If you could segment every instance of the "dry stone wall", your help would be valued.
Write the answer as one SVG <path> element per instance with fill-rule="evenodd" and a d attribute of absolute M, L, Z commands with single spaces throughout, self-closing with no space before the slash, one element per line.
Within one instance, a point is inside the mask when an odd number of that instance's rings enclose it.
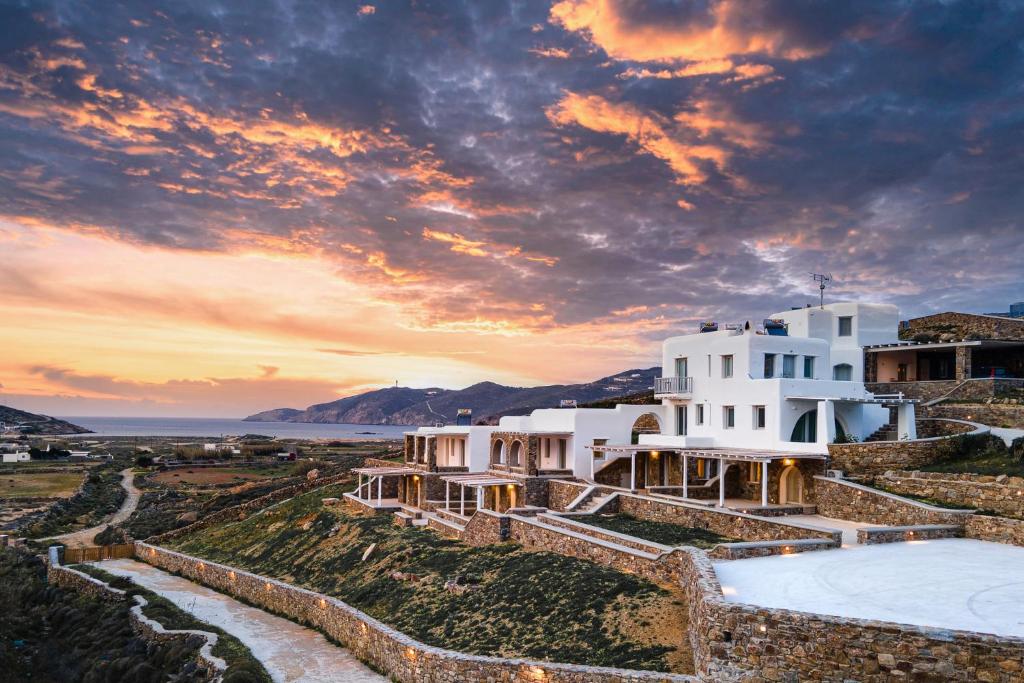
<path fill-rule="evenodd" d="M 669 523 L 712 531 L 721 535 L 748 541 L 769 541 L 808 538 L 833 540 L 837 542 L 841 540 L 839 532 L 790 523 L 778 518 L 771 519 L 729 511 L 658 500 L 652 498 L 620 493 L 617 497 L 619 512 L 644 520 Z"/>
<path fill-rule="evenodd" d="M 920 413 L 930 417 L 973 421 L 992 427 L 1024 429 L 1024 404 L 994 403 L 941 403 L 934 406 L 921 408 Z"/>
<path fill-rule="evenodd" d="M 570 503 L 571 503 L 588 488 L 585 484 L 562 480 L 550 480 L 548 484 L 548 508 L 558 511 L 565 511 Z"/>
<path fill-rule="evenodd" d="M 675 682 L 697 683 L 698 679 L 693 676 L 534 661 L 469 655 L 426 645 L 395 630 L 337 599 L 238 569 L 205 561 L 137 541 L 136 547 L 139 558 L 162 569 L 175 573 L 273 612 L 312 626 L 344 645 L 357 657 L 401 683 L 454 683 L 469 681 L 574 683 Z"/>
<path fill-rule="evenodd" d="M 828 445 L 830 469 L 838 469 L 848 474 L 865 475 L 879 475 L 889 470 L 904 469 L 915 469 L 935 463 L 943 456 L 943 447 L 950 435 L 903 441 L 885 441 Z M 964 423 L 950 422 L 948 427 L 941 424 L 925 425 L 928 421 L 922 420 L 918 425 L 925 433 L 955 429 L 959 433 L 981 434 L 987 433 L 988 429 L 980 425 L 974 425 L 974 431 L 962 431 Z"/>
<path fill-rule="evenodd" d="M 939 508 L 903 498 L 844 480 L 818 476 L 815 483 L 818 493 L 818 513 L 828 517 L 888 526 L 944 524 L 964 525 L 971 511 L 956 511 Z"/>
<path fill-rule="evenodd" d="M 895 493 L 922 497 L 970 508 L 991 511 L 1013 517 L 1024 518 L 1024 478 L 1018 477 L 912 471 L 892 471 L 875 478 L 875 484 Z"/>
<path fill-rule="evenodd" d="M 969 517 L 966 522 L 965 535 L 970 538 L 1019 546 L 1024 547 L 1024 520 L 976 514 Z"/>

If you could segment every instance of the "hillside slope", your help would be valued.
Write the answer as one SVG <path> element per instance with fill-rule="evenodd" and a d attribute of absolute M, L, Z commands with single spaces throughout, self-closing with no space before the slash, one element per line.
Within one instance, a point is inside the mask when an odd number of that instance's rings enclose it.
<path fill-rule="evenodd" d="M 660 367 L 630 370 L 583 384 L 553 385 L 534 387 L 512 387 L 490 382 L 482 382 L 460 390 L 450 390 L 438 388 L 418 389 L 390 387 L 311 406 L 304 410 L 278 409 L 249 416 L 244 420 L 255 422 L 285 421 L 292 422 L 418 425 L 454 421 L 460 408 L 472 409 L 474 422 L 505 414 L 525 414 L 534 409 L 557 407 L 563 399 L 573 399 L 581 404 L 635 394 L 649 390 L 660 373 Z"/>
<path fill-rule="evenodd" d="M 18 427 L 22 433 L 46 435 L 77 434 L 91 433 L 91 431 L 77 425 L 49 416 L 31 413 L 0 405 L 0 422 L 10 428 Z"/>

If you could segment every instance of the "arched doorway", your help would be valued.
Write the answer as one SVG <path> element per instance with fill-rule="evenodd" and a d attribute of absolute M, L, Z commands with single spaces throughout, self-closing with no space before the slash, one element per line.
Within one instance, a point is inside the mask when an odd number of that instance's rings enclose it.
<path fill-rule="evenodd" d="M 639 416 L 634 422 L 631 429 L 631 444 L 639 444 L 639 434 L 658 434 L 662 433 L 662 427 L 660 419 L 655 413 L 649 412 Z"/>
<path fill-rule="evenodd" d="M 787 467 L 781 474 L 779 488 L 779 498 L 780 504 L 803 504 L 803 479 L 802 474 L 797 467 L 792 465 Z"/>
<path fill-rule="evenodd" d="M 509 465 L 513 467 L 522 467 L 523 442 L 517 440 L 512 443 L 509 458 Z"/>
<path fill-rule="evenodd" d="M 813 443 L 817 441 L 817 409 L 813 409 L 806 412 L 799 418 L 794 426 L 791 436 L 790 441 L 802 443 Z M 843 443 L 848 440 L 848 432 L 844 427 L 838 416 L 834 417 L 834 426 L 836 438 L 836 442 Z"/>
<path fill-rule="evenodd" d="M 503 440 L 497 440 L 492 443 L 491 464 L 504 464 L 505 460 L 505 446 Z"/>
<path fill-rule="evenodd" d="M 817 410 L 813 409 L 806 412 L 799 418 L 794 426 L 791 436 L 790 441 L 804 443 L 813 443 L 817 441 Z"/>

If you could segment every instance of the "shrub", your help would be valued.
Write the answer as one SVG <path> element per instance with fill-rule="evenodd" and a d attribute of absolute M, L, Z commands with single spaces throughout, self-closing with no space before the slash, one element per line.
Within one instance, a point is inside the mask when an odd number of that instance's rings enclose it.
<path fill-rule="evenodd" d="M 1024 437 L 1019 437 L 1013 440 L 1009 448 L 1010 456 L 1019 461 L 1024 461 Z"/>

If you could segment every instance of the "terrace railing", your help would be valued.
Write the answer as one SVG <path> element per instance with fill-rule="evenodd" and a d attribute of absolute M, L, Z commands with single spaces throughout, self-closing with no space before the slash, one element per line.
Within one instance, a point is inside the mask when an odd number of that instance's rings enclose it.
<path fill-rule="evenodd" d="M 655 379 L 655 383 L 654 392 L 656 396 L 680 396 L 692 394 L 693 377 L 676 377 L 661 377 Z"/>

